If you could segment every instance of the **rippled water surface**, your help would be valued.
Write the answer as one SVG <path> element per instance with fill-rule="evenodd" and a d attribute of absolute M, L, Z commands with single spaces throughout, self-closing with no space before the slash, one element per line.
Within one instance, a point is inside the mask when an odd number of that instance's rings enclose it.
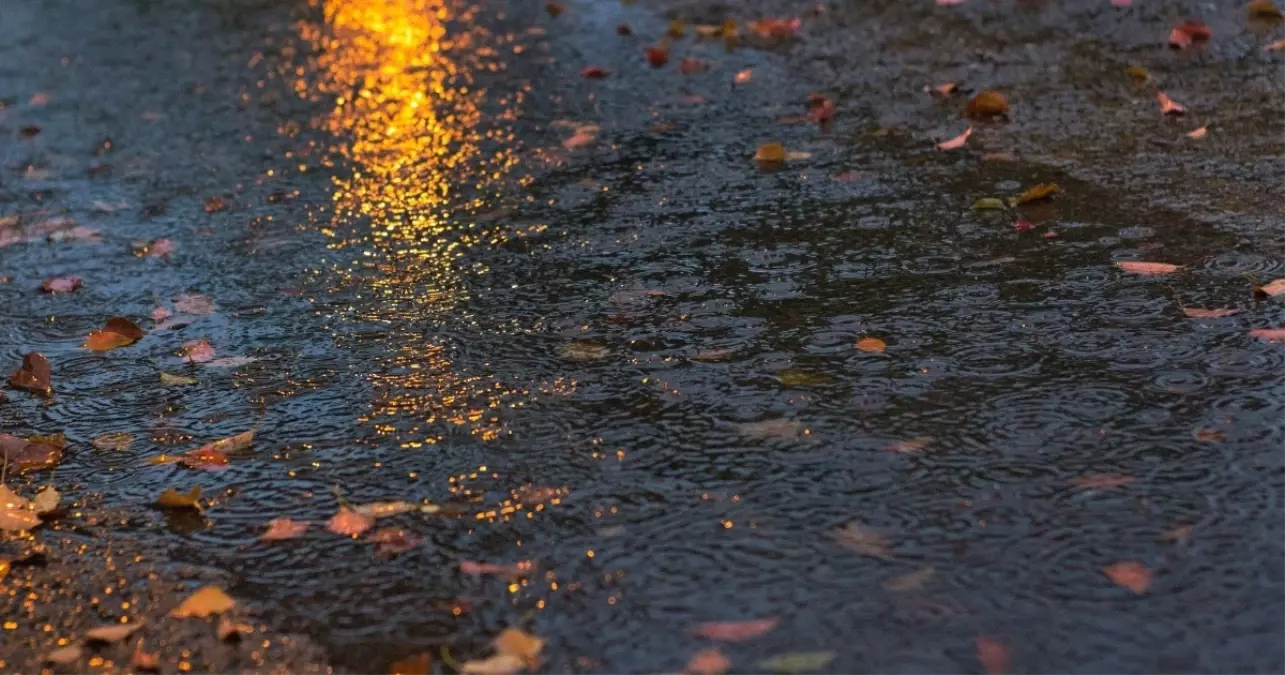
<path fill-rule="evenodd" d="M 448 0 L 317 0 L 311 7 L 223 3 L 186 14 L 123 3 L 111 13 L 138 33 L 176 21 L 214 34 L 185 51 L 141 44 L 133 61 L 74 71 L 61 86 L 86 93 L 145 64 L 165 86 L 119 85 L 142 94 L 95 108 L 81 99 L 7 110 L 9 127 L 37 117 L 54 132 L 0 146 L 9 165 L 45 167 L 49 175 L 9 172 L 1 215 L 64 212 L 103 230 L 103 241 L 19 244 L 0 249 L 3 363 L 39 349 L 53 361 L 56 396 L 47 403 L 15 394 L 2 415 L 14 432 L 66 430 L 75 450 L 55 475 L 123 504 L 146 504 L 164 487 L 202 485 L 213 502 L 203 518 L 140 517 L 177 560 L 235 570 L 235 593 L 275 608 L 279 622 L 318 637 L 341 668 L 369 670 L 423 649 L 474 658 L 501 628 L 517 625 L 545 638 L 548 671 L 675 671 L 708 642 L 689 633 L 698 622 L 777 617 L 775 631 L 726 650 L 740 669 L 780 652 L 831 650 L 841 672 L 978 671 L 976 637 L 1010 645 L 1015 669 L 1057 672 L 1272 670 L 1281 666 L 1285 346 L 1250 337 L 1249 330 L 1285 325 L 1281 299 L 1255 299 L 1252 286 L 1285 276 L 1280 212 L 1185 209 L 1183 185 L 1144 193 L 1045 161 L 983 161 L 981 152 L 941 154 L 908 131 L 920 122 L 854 110 L 827 133 L 777 120 L 798 113 L 811 83 L 787 75 L 779 56 L 754 49 L 725 52 L 719 42 L 674 48 L 719 62 L 708 75 L 649 69 L 613 27 L 627 20 L 641 36 L 660 36 L 665 22 L 641 8 L 583 2 L 555 22 L 534 7 L 471 6 Z M 255 540 L 272 517 L 323 521 L 336 511 L 335 488 L 351 503 L 399 499 L 443 505 L 443 513 L 394 518 L 426 542 L 394 557 L 315 527 L 301 539 L 267 544 Z M 199 472 L 144 460 L 258 426 L 258 442 L 223 471 Z M 151 332 L 140 344 L 100 355 L 78 349 L 84 335 L 114 313 L 134 317 Z M 970 210 L 978 197 L 1011 196 L 1040 181 L 1060 184 L 1059 198 L 1012 213 Z M 193 291 L 213 297 L 216 309 L 167 331 L 143 317 Z M 106 135 L 117 141 L 110 181 L 61 170 Z M 179 345 L 198 338 L 251 362 L 224 367 L 183 364 Z M 531 560 L 537 571 L 520 580 L 462 575 L 458 563 Z M 757 144 L 775 138 L 811 156 L 768 171 L 750 161 Z M 1144 595 L 1111 583 L 1103 568 L 1136 560 L 1154 574 Z M 883 537 L 885 552 L 864 554 L 838 533 L 853 522 Z M 36 294 L 40 279 L 71 273 L 87 279 L 75 295 Z M 1183 268 L 1162 278 L 1125 273 L 1115 262 L 1165 260 Z M 92 451 L 89 439 L 116 430 L 139 437 L 126 452 Z M 171 257 L 131 255 L 131 240 L 175 240 Z M 159 387 L 160 370 L 195 375 L 195 387 Z M 1006 150 L 1003 127 L 977 130 L 986 150 Z M 1234 316 L 1189 319 L 1183 308 L 1236 308 Z M 577 77 L 586 62 L 616 71 L 599 83 Z M 202 201 L 223 193 L 231 209 L 207 214 Z M 748 67 L 755 80 L 737 87 L 731 74 Z M 50 82 L 18 82 L 23 99 Z M 1038 227 L 1015 233 L 1016 216 Z"/>

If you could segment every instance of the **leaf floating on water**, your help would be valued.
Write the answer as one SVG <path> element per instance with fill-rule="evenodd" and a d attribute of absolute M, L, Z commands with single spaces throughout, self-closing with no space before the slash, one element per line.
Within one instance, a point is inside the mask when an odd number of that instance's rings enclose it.
<path fill-rule="evenodd" d="M 1075 487 L 1079 489 L 1089 490 L 1094 489 L 1107 489 L 1126 485 L 1134 481 L 1133 476 L 1110 474 L 1088 474 L 1090 475 L 1081 476 L 1070 479 L 1070 483 Z"/>
<path fill-rule="evenodd" d="M 1249 331 L 1250 336 L 1270 342 L 1274 343 L 1279 342 L 1285 342 L 1285 328 L 1278 328 L 1276 329 L 1254 329 Z"/>
<path fill-rule="evenodd" d="M 886 537 L 871 528 L 854 521 L 842 527 L 834 533 L 835 540 L 843 547 L 865 556 L 882 559 L 888 559 L 888 552 L 889 543 Z"/>
<path fill-rule="evenodd" d="M 192 385 L 197 383 L 196 379 L 191 377 L 173 374 L 165 372 L 160 372 L 160 380 L 163 385 L 170 386 L 179 386 Z"/>
<path fill-rule="evenodd" d="M 188 314 L 208 314 L 213 312 L 215 308 L 213 299 L 205 295 L 189 293 L 185 293 L 174 298 L 174 308 L 180 312 Z"/>
<path fill-rule="evenodd" d="M 1278 7 L 1270 0 L 1251 0 L 1246 7 L 1246 12 L 1251 18 L 1262 19 L 1281 19 L 1283 16 L 1282 10 Z"/>
<path fill-rule="evenodd" d="M 1117 261 L 1116 264 L 1119 268 L 1125 271 L 1146 276 L 1159 276 L 1172 273 L 1180 269 L 1180 266 L 1167 263 L 1142 261 Z"/>
<path fill-rule="evenodd" d="M 180 353 L 183 357 L 185 361 L 192 363 L 199 363 L 208 362 L 214 359 L 215 351 L 211 344 L 205 339 L 200 339 L 184 342 L 180 349 Z"/>
<path fill-rule="evenodd" d="M 0 457 L 7 461 L 8 471 L 18 475 L 52 468 L 60 464 L 66 441 L 61 438 L 61 434 L 47 437 L 35 436 L 24 439 L 0 432 Z"/>
<path fill-rule="evenodd" d="M 566 11 L 566 5 L 555 2 L 547 2 L 544 8 L 551 18 L 556 18 Z"/>
<path fill-rule="evenodd" d="M 53 512 L 57 509 L 61 497 L 58 491 L 54 488 L 50 486 L 41 490 L 30 502 L 30 506 L 36 513 L 41 515 Z"/>
<path fill-rule="evenodd" d="M 1126 71 L 1127 75 L 1133 80 L 1137 82 L 1144 82 L 1150 79 L 1150 74 L 1146 69 L 1140 66 L 1135 65 L 1127 67 Z"/>
<path fill-rule="evenodd" d="M 932 566 L 927 566 L 889 580 L 884 583 L 884 588 L 888 590 L 899 591 L 917 590 L 923 587 L 935 574 L 935 570 Z"/>
<path fill-rule="evenodd" d="M 834 378 L 828 374 L 795 369 L 788 369 L 777 372 L 775 377 L 783 386 L 792 387 L 823 386 L 833 384 Z"/>
<path fill-rule="evenodd" d="M 750 82 L 752 78 L 752 69 L 746 69 L 736 73 L 734 77 L 734 84 L 746 84 Z"/>
<path fill-rule="evenodd" d="M 792 439 L 807 435 L 808 431 L 804 425 L 796 420 L 785 418 L 776 418 L 759 421 L 740 423 L 735 425 L 738 433 L 743 436 L 761 439 Z"/>
<path fill-rule="evenodd" d="M 108 320 L 103 328 L 92 331 L 86 339 L 82 347 L 95 351 L 106 351 L 132 344 L 145 337 L 145 332 L 131 321 L 123 317 L 113 317 Z"/>
<path fill-rule="evenodd" d="M 134 440 L 134 435 L 124 432 L 112 432 L 95 437 L 90 444 L 97 449 L 102 450 L 109 450 L 122 451 L 127 450 Z"/>
<path fill-rule="evenodd" d="M 1010 664 L 1010 652 L 1008 646 L 996 640 L 985 637 L 978 637 L 975 641 L 978 659 L 989 675 L 1002 675 L 1007 672 Z"/>
<path fill-rule="evenodd" d="M 1161 108 L 1162 114 L 1166 115 L 1179 116 L 1183 115 L 1187 112 L 1184 107 L 1176 102 L 1163 92 L 1157 92 L 1156 98 Z"/>
<path fill-rule="evenodd" d="M 1193 318 L 1223 318 L 1237 314 L 1241 311 L 1236 308 L 1191 308 L 1185 307 L 1181 309 L 1186 317 Z"/>
<path fill-rule="evenodd" d="M 42 292 L 54 294 L 73 292 L 84 286 L 82 277 L 57 277 L 48 279 L 42 282 L 40 289 Z"/>
<path fill-rule="evenodd" d="M 886 342 L 878 338 L 872 337 L 866 337 L 859 340 L 856 344 L 856 348 L 864 352 L 873 353 L 882 353 L 886 350 L 887 346 Z"/>
<path fill-rule="evenodd" d="M 205 451 L 216 451 L 225 453 L 234 452 L 244 449 L 253 444 L 255 432 L 254 428 L 230 437 L 221 439 L 201 446 L 196 452 Z"/>
<path fill-rule="evenodd" d="M 986 197 L 976 200 L 971 207 L 974 210 L 1004 210 L 1008 207 L 1002 199 L 993 197 Z"/>
<path fill-rule="evenodd" d="M 421 652 L 393 662 L 389 666 L 389 675 L 431 675 L 432 671 L 432 659 L 430 654 L 426 652 Z"/>
<path fill-rule="evenodd" d="M 604 78 L 608 75 L 609 71 L 601 66 L 587 66 L 581 69 L 581 77 L 588 79 L 600 79 Z"/>
<path fill-rule="evenodd" d="M 162 508 L 183 509 L 192 509 L 198 512 L 202 510 L 199 500 L 201 490 L 201 486 L 194 486 L 187 494 L 179 493 L 177 489 L 172 487 L 166 489 L 156 500 L 156 505 Z"/>
<path fill-rule="evenodd" d="M 22 366 L 11 373 L 9 380 L 10 387 L 44 395 L 48 395 L 52 392 L 51 381 L 51 369 L 48 359 L 38 352 L 32 352 L 25 355 Z"/>
<path fill-rule="evenodd" d="M 1007 117 L 1010 107 L 1007 98 L 1001 93 L 995 90 L 983 90 L 974 96 L 968 103 L 965 110 L 965 115 L 970 118 L 980 120 L 987 120 Z"/>
<path fill-rule="evenodd" d="M 423 543 L 423 537 L 406 529 L 393 527 L 385 527 L 374 531 L 368 536 L 368 540 L 377 544 L 376 551 L 377 555 L 393 555 L 409 551 Z"/>
<path fill-rule="evenodd" d="M 1113 583 L 1126 588 L 1139 595 L 1146 593 L 1150 586 L 1152 576 L 1150 571 L 1141 563 L 1134 561 L 1122 561 L 1106 566 L 1103 570 L 1105 574 Z"/>
<path fill-rule="evenodd" d="M 1208 41 L 1212 36 L 1212 32 L 1206 24 L 1200 21 L 1188 19 L 1172 29 L 1168 42 L 1169 46 L 1178 49 L 1184 49 L 1196 42 Z"/>
<path fill-rule="evenodd" d="M 226 468 L 229 463 L 229 459 L 224 452 L 210 447 L 202 447 L 184 454 L 178 459 L 181 463 L 189 468 L 204 470 L 216 470 Z"/>
<path fill-rule="evenodd" d="M 785 162 L 787 156 L 785 147 L 781 144 L 777 142 L 768 142 L 760 145 L 756 152 L 754 159 L 760 163 L 771 164 L 777 164 Z"/>
<path fill-rule="evenodd" d="M 393 516 L 419 510 L 420 506 L 404 501 L 385 501 L 381 502 L 373 502 L 352 507 L 353 511 L 363 516 L 375 519 Z"/>
<path fill-rule="evenodd" d="M 41 521 L 31 501 L 15 493 L 5 485 L 0 484 L 0 531 L 8 532 L 29 530 L 39 525 Z"/>
<path fill-rule="evenodd" d="M 721 675 L 731 668 L 731 662 L 718 648 L 702 650 L 691 657 L 685 667 L 683 672 L 689 675 Z"/>
<path fill-rule="evenodd" d="M 931 437 L 915 437 L 894 443 L 886 448 L 886 451 L 900 453 L 917 453 L 927 448 L 935 440 Z"/>
<path fill-rule="evenodd" d="M 779 621 L 775 618 L 757 619 L 758 620 L 706 622 L 697 625 L 690 631 L 696 636 L 717 641 L 730 642 L 744 642 L 760 636 L 774 629 Z"/>
<path fill-rule="evenodd" d="M 182 601 L 180 605 L 170 612 L 169 616 L 176 618 L 200 618 L 223 614 L 236 606 L 236 601 L 217 586 L 208 585 L 199 589 Z"/>
<path fill-rule="evenodd" d="M 1203 442 L 1221 442 L 1226 440 L 1226 434 L 1220 430 L 1204 427 L 1206 428 L 1198 428 L 1194 430 L 1192 435 L 1195 440 Z"/>
<path fill-rule="evenodd" d="M 800 652 L 788 653 L 762 660 L 755 664 L 757 668 L 778 673 L 805 673 L 818 671 L 826 669 L 835 658 L 835 653 L 826 651 L 816 651 L 814 652 Z"/>
<path fill-rule="evenodd" d="M 85 631 L 84 636 L 87 641 L 109 643 L 118 642 L 127 638 L 143 626 L 143 621 L 126 624 L 112 624 L 95 627 Z"/>
<path fill-rule="evenodd" d="M 970 126 L 960 135 L 949 140 L 941 142 L 936 145 L 937 149 L 945 151 L 957 149 L 963 147 L 973 132 L 973 128 Z"/>
<path fill-rule="evenodd" d="M 1060 191 L 1059 185 L 1052 183 L 1044 183 L 1033 186 L 1011 201 L 1011 205 L 1015 206 L 1049 198 Z"/>
<path fill-rule="evenodd" d="M 266 530 L 260 537 L 260 541 L 277 541 L 298 538 L 309 528 L 310 523 L 306 521 L 296 521 L 289 518 L 276 518 L 269 522 Z"/>
<path fill-rule="evenodd" d="M 468 661 L 460 664 L 460 672 L 469 675 L 512 675 L 522 670 L 525 666 L 524 661 L 518 657 L 506 654 L 496 654 L 485 659 Z"/>
<path fill-rule="evenodd" d="M 45 655 L 43 659 L 45 662 L 57 665 L 68 665 L 79 661 L 83 655 L 83 649 L 77 645 L 72 645 L 52 650 Z"/>
<path fill-rule="evenodd" d="M 1187 133 L 1186 136 L 1192 139 L 1202 139 L 1207 135 L 1208 131 L 1208 126 L 1203 126 Z"/>
<path fill-rule="evenodd" d="M 1285 278 L 1274 280 L 1265 285 L 1258 288 L 1257 290 L 1268 296 L 1273 296 L 1285 295 Z"/>
<path fill-rule="evenodd" d="M 360 514 L 349 508 L 341 507 L 337 512 L 327 523 L 327 529 L 333 533 L 345 536 L 356 537 L 368 530 L 374 525 L 374 518 Z"/>
<path fill-rule="evenodd" d="M 530 575 L 535 569 L 534 562 L 528 560 L 506 565 L 468 561 L 461 561 L 458 566 L 461 573 L 473 576 L 496 575 L 505 577 L 511 580 L 517 580 Z"/>
<path fill-rule="evenodd" d="M 794 37 L 801 26 L 801 19 L 797 18 L 788 19 L 772 18 L 768 18 L 748 23 L 747 28 L 761 38 L 767 40 L 787 40 Z"/>

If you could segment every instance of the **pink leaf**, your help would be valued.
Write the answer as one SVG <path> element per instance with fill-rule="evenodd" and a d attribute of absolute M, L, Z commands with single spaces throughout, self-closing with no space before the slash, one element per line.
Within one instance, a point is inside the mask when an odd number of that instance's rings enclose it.
<path fill-rule="evenodd" d="M 963 133 L 956 137 L 946 141 L 937 144 L 938 150 L 953 150 L 963 147 L 973 132 L 973 128 L 970 126 Z"/>
<path fill-rule="evenodd" d="M 1168 96 L 1162 92 L 1157 92 L 1156 96 L 1157 100 L 1161 107 L 1162 114 L 1167 115 L 1172 115 L 1177 116 L 1184 115 L 1186 111 L 1184 107 L 1174 101 Z"/>
<path fill-rule="evenodd" d="M 172 312 L 167 308 L 162 306 L 158 306 L 153 309 L 149 315 L 154 321 L 161 321 L 173 315 Z"/>
<path fill-rule="evenodd" d="M 215 351 L 208 341 L 203 339 L 186 342 L 182 345 L 181 352 L 185 360 L 192 363 L 201 363 L 211 361 L 215 355 Z"/>
<path fill-rule="evenodd" d="M 977 650 L 978 659 L 982 664 L 989 675 L 1001 675 L 1007 671 L 1010 663 L 1010 654 L 1007 646 L 995 640 L 984 637 L 978 637 L 975 642 Z"/>
<path fill-rule="evenodd" d="M 1275 329 L 1254 329 L 1249 331 L 1250 336 L 1265 340 L 1269 342 L 1285 342 L 1285 328 L 1279 328 Z"/>
<path fill-rule="evenodd" d="M 327 523 L 327 528 L 330 532 L 346 536 L 358 536 L 374 525 L 374 519 L 360 514 L 352 509 L 341 507 L 338 511 Z"/>
<path fill-rule="evenodd" d="M 1202 308 L 1183 308 L 1182 311 L 1187 317 L 1194 318 L 1221 318 L 1231 316 L 1237 314 L 1241 310 L 1234 308 L 1212 308 L 1208 309 Z"/>
<path fill-rule="evenodd" d="M 1023 232 L 1035 229 L 1036 225 L 1030 221 L 1024 220 L 1019 220 L 1014 223 L 1014 228 L 1015 232 Z"/>
<path fill-rule="evenodd" d="M 83 280 L 79 277 L 59 277 L 45 280 L 41 285 L 40 289 L 44 292 L 49 293 L 67 293 L 75 291 L 83 286 Z"/>
<path fill-rule="evenodd" d="M 276 518 L 269 522 L 267 529 L 260 537 L 260 541 L 274 541 L 298 538 L 308 529 L 309 525 L 308 521 L 296 521 L 289 518 Z"/>
<path fill-rule="evenodd" d="M 699 624 L 692 629 L 692 633 L 696 636 L 719 641 L 734 642 L 740 642 L 749 640 L 771 631 L 779 622 L 774 618 L 765 619 L 742 621 L 710 622 Z"/>
<path fill-rule="evenodd" d="M 1269 296 L 1276 296 L 1285 294 L 1285 278 L 1277 279 L 1257 289 Z"/>
<path fill-rule="evenodd" d="M 1115 263 L 1119 268 L 1125 271 L 1146 276 L 1157 276 L 1169 274 L 1179 269 L 1179 266 L 1167 263 L 1157 262 L 1135 261 L 1119 261 Z"/>

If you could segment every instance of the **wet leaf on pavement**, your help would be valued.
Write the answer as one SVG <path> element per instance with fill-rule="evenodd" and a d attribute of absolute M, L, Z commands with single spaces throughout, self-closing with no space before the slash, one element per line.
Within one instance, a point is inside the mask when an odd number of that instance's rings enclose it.
<path fill-rule="evenodd" d="M 96 437 L 91 441 L 91 445 L 95 448 L 101 450 L 109 450 L 122 451 L 127 450 L 134 440 L 134 435 L 124 432 L 111 432 Z"/>
<path fill-rule="evenodd" d="M 805 673 L 825 670 L 835 658 L 835 653 L 826 651 L 814 651 L 812 652 L 796 652 L 783 654 L 762 660 L 755 664 L 758 669 L 779 673 Z"/>
<path fill-rule="evenodd" d="M 1180 269 L 1180 266 L 1172 264 L 1160 262 L 1142 261 L 1117 261 L 1116 265 L 1124 271 L 1145 276 L 1158 276 L 1170 274 Z"/>
<path fill-rule="evenodd" d="M 306 521 L 298 521 L 287 518 L 276 518 L 269 522 L 266 530 L 260 537 L 260 541 L 277 541 L 298 538 L 309 528 L 310 523 Z"/>
<path fill-rule="evenodd" d="M 198 511 L 202 510 L 199 500 L 201 490 L 201 486 L 193 486 L 187 494 L 178 492 L 177 488 L 171 487 L 166 489 L 157 499 L 155 503 L 158 507 L 174 509 L 192 509 Z"/>
<path fill-rule="evenodd" d="M 95 351 L 105 351 L 133 344 L 145 336 L 145 332 L 130 320 L 123 317 L 111 317 L 101 329 L 97 329 L 91 332 L 85 341 L 83 347 Z"/>
<path fill-rule="evenodd" d="M 110 643 L 118 642 L 127 638 L 143 626 L 142 620 L 127 624 L 111 624 L 94 627 L 85 631 L 84 638 L 88 641 Z"/>
<path fill-rule="evenodd" d="M 214 311 L 214 302 L 211 297 L 200 294 L 190 293 L 186 293 L 175 297 L 173 302 L 176 310 L 182 313 L 191 314 L 208 314 Z"/>
<path fill-rule="evenodd" d="M 760 636 L 774 629 L 778 622 L 777 618 L 766 618 L 754 620 L 705 622 L 694 626 L 691 631 L 696 636 L 717 641 L 730 642 L 740 642 L 747 641 Z"/>
<path fill-rule="evenodd" d="M 51 369 L 48 359 L 38 352 L 32 352 L 25 355 L 22 366 L 11 373 L 9 383 L 11 387 L 45 395 L 51 394 Z"/>
<path fill-rule="evenodd" d="M 1042 183 L 1031 187 L 1017 197 L 1011 200 L 1010 204 L 1015 206 L 1049 198 L 1060 191 L 1059 185 L 1052 183 Z"/>
<path fill-rule="evenodd" d="M 342 507 L 327 521 L 327 529 L 333 533 L 345 536 L 356 537 L 368 530 L 374 525 L 375 519 L 369 516 L 363 515 L 347 507 Z"/>
<path fill-rule="evenodd" d="M 865 525 L 854 521 L 838 529 L 833 536 L 837 543 L 845 548 L 865 556 L 882 559 L 888 559 L 889 541 L 883 534 Z"/>
<path fill-rule="evenodd" d="M 197 590 L 181 602 L 179 606 L 169 612 L 169 616 L 176 618 L 200 618 L 223 614 L 236 606 L 236 601 L 225 593 L 221 588 L 213 585 L 207 585 Z"/>
<path fill-rule="evenodd" d="M 1152 576 L 1150 570 L 1140 563 L 1135 561 L 1122 561 L 1105 566 L 1103 570 L 1106 576 L 1114 583 L 1130 590 L 1136 594 L 1142 595 L 1150 588 Z"/>
<path fill-rule="evenodd" d="M 986 637 L 978 637 L 975 641 L 978 661 L 982 664 L 988 675 L 1002 675 L 1007 672 L 1010 664 L 1010 652 L 1008 646 L 994 639 Z"/>
<path fill-rule="evenodd" d="M 684 668 L 684 672 L 688 675 L 721 675 L 731 668 L 732 663 L 721 650 L 714 648 L 702 650 L 691 657 Z"/>
<path fill-rule="evenodd" d="M 983 90 L 974 96 L 968 103 L 965 109 L 965 115 L 970 118 L 980 120 L 989 120 L 997 118 L 1007 117 L 1010 107 L 1007 98 L 1001 93 L 995 90 Z"/>

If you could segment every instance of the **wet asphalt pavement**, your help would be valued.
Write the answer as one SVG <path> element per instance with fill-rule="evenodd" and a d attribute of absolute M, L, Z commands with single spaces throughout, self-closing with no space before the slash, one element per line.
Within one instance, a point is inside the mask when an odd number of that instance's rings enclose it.
<path fill-rule="evenodd" d="M 145 619 L 128 644 L 94 645 L 59 670 L 126 671 L 136 639 L 161 656 L 161 671 L 386 671 L 393 660 L 427 651 L 436 673 L 489 653 L 487 643 L 507 626 L 545 638 L 541 669 L 550 672 L 677 672 L 701 649 L 720 647 L 736 673 L 770 670 L 763 660 L 793 652 L 830 652 L 832 672 L 1278 672 L 1285 667 L 1281 448 L 1285 445 L 1285 347 L 1249 331 L 1285 327 L 1283 300 L 1253 289 L 1285 276 L 1284 53 L 1262 51 L 1285 27 L 1247 18 L 1238 3 L 1017 2 L 786 4 L 573 2 L 555 19 L 538 3 L 446 3 L 417 0 L 150 2 L 53 0 L 0 7 L 0 277 L 0 360 L 7 372 L 36 350 L 53 363 L 53 397 L 11 391 L 0 407 L 0 431 L 22 436 L 64 432 L 70 443 L 57 469 L 6 478 L 21 495 L 52 483 L 66 504 L 30 535 L 3 535 L 3 668 L 28 673 L 95 624 Z M 209 621 L 164 616 L 194 587 L 221 585 L 256 635 L 225 644 Z M 381 518 L 393 545 L 326 532 L 339 495 L 350 504 L 402 500 L 433 508 Z M 794 40 L 701 38 L 691 24 L 721 21 L 802 16 Z M 217 471 L 147 461 L 253 428 L 257 439 Z M 88 332 L 119 314 L 149 331 L 138 343 L 100 354 L 79 348 Z M 1007 123 L 974 123 L 959 114 L 969 95 L 993 87 L 1013 104 Z M 767 620 L 772 629 L 738 643 L 697 636 L 701 622 Z M 1164 46 L 1172 25 L 1191 16 L 1207 21 L 1215 37 L 1186 51 Z M 970 208 L 982 197 L 1011 198 L 1040 182 L 1060 185 L 1053 199 L 995 211 Z M 152 509 L 164 488 L 202 486 L 202 513 Z M 642 58 L 675 17 L 689 25 L 661 69 Z M 286 517 L 312 524 L 294 540 L 259 542 L 269 520 Z M 824 128 L 806 118 L 809 92 L 826 94 L 837 110 Z M 767 140 L 800 155 L 773 167 L 752 160 Z M 38 292 L 45 278 L 81 276 L 85 286 L 67 295 Z M 1122 260 L 1180 265 L 1163 277 L 1128 273 Z M 134 437 L 124 450 L 99 449 L 92 441 L 114 431 Z M 1183 118 L 1161 116 L 1156 90 L 1187 106 Z M 945 153 L 933 146 L 973 126 L 967 147 Z M 963 91 L 946 98 L 922 90 L 948 81 Z M 510 576 L 477 567 L 532 562 Z M 195 378 L 195 385 L 162 384 L 161 372 Z M 202 339 L 214 354 L 184 359 Z"/>

